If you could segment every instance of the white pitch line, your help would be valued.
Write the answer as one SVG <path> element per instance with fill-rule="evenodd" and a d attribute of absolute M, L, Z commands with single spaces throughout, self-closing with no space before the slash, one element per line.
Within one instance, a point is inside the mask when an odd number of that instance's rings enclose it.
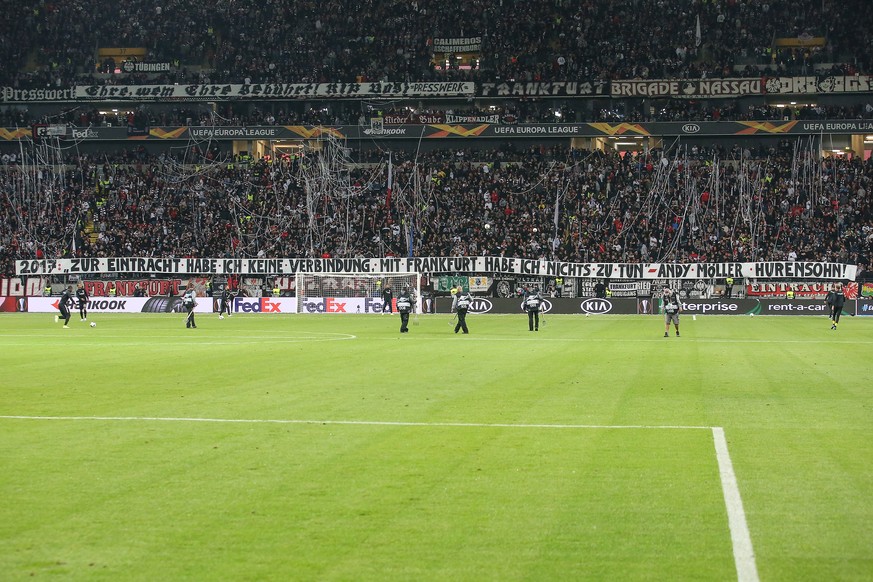
<path fill-rule="evenodd" d="M 712 431 L 723 492 L 726 507 L 738 582 L 759 582 L 754 552 L 745 514 L 724 431 L 723 427 L 712 427 Z"/>
<path fill-rule="evenodd" d="M 431 422 L 379 421 L 345 420 L 281 419 L 241 419 L 186 417 L 84 416 L 41 416 L 19 415 L 0 415 L 0 419 L 21 420 L 89 421 L 195 422 L 210 423 L 288 424 L 356 425 L 371 426 L 447 427 L 498 428 L 574 429 L 656 429 L 711 430 L 710 426 L 658 425 L 594 425 L 570 424 L 489 423 Z"/>

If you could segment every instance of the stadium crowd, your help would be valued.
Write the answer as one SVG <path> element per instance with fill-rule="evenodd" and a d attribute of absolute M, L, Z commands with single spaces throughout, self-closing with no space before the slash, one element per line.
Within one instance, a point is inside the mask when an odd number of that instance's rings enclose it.
<path fill-rule="evenodd" d="M 775 148 L 707 149 L 681 147 L 635 156 L 552 147 L 519 150 L 508 145 L 495 150 L 441 150 L 415 155 L 395 151 L 391 157 L 392 187 L 388 193 L 388 164 L 383 151 L 360 156 L 364 163 L 348 164 L 335 152 L 312 153 L 285 161 L 230 165 L 218 159 L 185 165 L 168 156 L 156 157 L 142 152 L 117 164 L 107 156 L 82 155 L 63 172 L 8 164 L 0 170 L 0 221 L 0 275 L 14 274 L 12 259 L 75 256 L 278 257 L 333 256 L 406 256 L 411 248 L 417 256 L 485 255 L 539 257 L 581 262 L 815 260 L 868 264 L 873 238 L 873 162 L 843 157 L 820 158 L 785 141 Z"/>
<path fill-rule="evenodd" d="M 371 149 L 340 153 L 332 147 L 284 159 L 241 163 L 215 144 L 190 144 L 155 155 L 143 147 L 81 154 L 75 147 L 24 146 L 2 152 L 0 174 L 0 276 L 14 273 L 12 259 L 71 256 L 350 256 L 491 254 L 599 262 L 810 259 L 868 264 L 873 236 L 873 163 L 847 157 L 821 158 L 786 140 L 777 147 L 706 148 L 678 146 L 637 155 L 572 150 L 562 147 L 461 149 L 392 153 Z M 76 0 L 9 4 L 2 18 L 16 33 L 15 42 L 0 43 L 0 86 L 26 88 L 91 83 L 219 83 L 474 80 L 544 81 L 759 76 L 763 67 L 778 74 L 809 74 L 813 65 L 833 74 L 873 73 L 873 11 L 835 0 L 544 0 L 472 0 L 451 2 L 428 0 L 216 0 L 211 3 Z M 498 116 L 502 123 L 618 122 L 801 119 L 872 119 L 873 104 L 770 106 L 728 100 L 613 100 L 606 97 L 581 101 L 518 99 L 492 106 L 473 102 L 459 107 L 385 105 L 356 101 L 315 106 L 298 102 L 139 105 L 135 110 L 106 112 L 89 103 L 46 115 L 17 104 L 0 109 L 0 127 L 27 127 L 37 122 L 105 126 L 318 125 L 368 124 L 371 117 L 421 115 Z M 98 61 L 95 47 L 148 47 L 147 61 L 174 63 L 171 71 L 157 74 L 113 74 L 118 63 Z M 438 70 L 434 62 L 434 38 L 482 38 L 478 68 Z M 775 37 L 826 38 L 824 48 L 774 49 Z"/>
<path fill-rule="evenodd" d="M 852 2 L 825 0 L 774 0 L 755 2 L 740 0 L 548 0 L 536 3 L 525 0 L 354 0 L 217 0 L 207 3 L 88 0 L 64 2 L 11 3 L 2 14 L 8 29 L 16 31 L 15 40 L 0 46 L 0 85 L 26 88 L 91 83 L 293 82 L 414 81 L 449 79 L 534 81 L 627 78 L 688 78 L 736 76 L 735 66 L 767 66 L 789 74 L 810 74 L 812 65 L 830 64 L 846 74 L 871 71 L 873 52 L 873 15 Z M 94 47 L 147 47 L 146 60 L 178 64 L 171 72 L 158 75 L 118 75 L 97 73 L 115 67 L 98 60 Z M 479 68 L 439 70 L 434 67 L 434 38 L 481 38 Z M 775 50 L 771 44 L 776 37 L 826 37 L 825 47 Z"/>

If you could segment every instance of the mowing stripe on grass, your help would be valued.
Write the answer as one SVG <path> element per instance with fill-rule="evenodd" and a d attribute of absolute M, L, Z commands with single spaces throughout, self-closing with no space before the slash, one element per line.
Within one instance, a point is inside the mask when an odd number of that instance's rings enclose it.
<path fill-rule="evenodd" d="M 266 419 L 244 419 L 177 417 L 93 416 L 45 416 L 23 415 L 0 415 L 0 419 L 13 420 L 70 421 L 120 421 L 165 422 L 233 423 L 246 424 L 301 424 L 428 427 L 559 429 L 638 429 L 711 430 L 713 437 L 722 490 L 726 507 L 738 582 L 759 582 L 753 547 L 737 482 L 723 428 L 719 427 L 675 425 L 605 425 L 498 423 L 424 422 L 344 420 Z"/>
<path fill-rule="evenodd" d="M 736 568 L 739 582 L 758 582 L 759 578 L 756 566 L 754 552 L 736 477 L 733 468 L 723 427 L 712 427 L 712 431 L 718 464 L 723 493 L 726 506 Z"/>
<path fill-rule="evenodd" d="M 245 337 L 236 336 L 231 339 L 215 341 L 199 340 L 193 345 L 232 345 L 240 343 L 250 344 L 269 343 L 327 342 L 359 339 L 357 335 L 342 333 L 314 335 L 287 333 L 281 336 L 268 336 L 260 337 L 260 331 L 259 336 Z M 176 334 L 150 335 L 136 335 L 134 340 L 112 341 L 113 345 L 155 345 L 150 340 L 168 340 L 188 342 L 192 341 L 192 336 L 186 332 Z M 91 332 L 90 328 L 86 332 L 89 336 L 75 336 L 78 343 L 90 341 L 97 343 L 105 343 L 107 337 L 113 338 L 117 337 L 130 338 L 130 330 L 118 330 Z M 37 334 L 4 334 L 3 338 L 56 338 L 60 335 L 56 333 L 41 333 Z M 9 343 L 19 343 L 13 340 Z"/>
<path fill-rule="evenodd" d="M 871 345 L 873 341 L 855 340 L 831 340 L 832 336 L 828 337 L 827 342 L 823 342 L 821 338 L 814 338 L 799 340 L 767 339 L 698 338 L 692 338 L 688 336 L 676 338 L 665 338 L 660 334 L 655 334 L 655 337 L 647 338 L 632 338 L 584 337 L 565 337 L 561 338 L 537 336 L 534 342 L 569 342 L 580 343 L 584 342 L 601 343 L 658 343 L 666 345 L 672 342 L 730 344 L 805 344 L 828 345 L 834 344 L 857 345 Z M 505 341 L 512 342 L 521 341 L 530 343 L 532 338 L 524 337 L 508 337 L 476 336 L 459 338 L 460 341 Z M 367 341 L 397 339 L 390 337 L 381 337 L 379 338 L 368 338 Z"/>
<path fill-rule="evenodd" d="M 710 430 L 709 426 L 655 425 L 605 425 L 492 423 L 431 422 L 379 421 L 349 420 L 280 419 L 239 419 L 184 417 L 143 417 L 79 416 L 41 416 L 19 415 L 0 415 L 0 419 L 75 421 L 117 421 L 174 422 L 231 423 L 279 424 L 301 424 L 346 425 L 446 427 L 501 428 L 576 429 L 682 429 Z"/>

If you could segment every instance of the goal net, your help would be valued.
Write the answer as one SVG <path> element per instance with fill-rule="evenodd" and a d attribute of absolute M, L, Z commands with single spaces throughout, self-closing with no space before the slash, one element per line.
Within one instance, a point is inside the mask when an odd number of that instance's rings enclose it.
<path fill-rule="evenodd" d="M 383 299 L 390 289 L 392 302 L 407 288 L 412 294 L 415 311 L 420 312 L 421 273 L 397 274 L 379 273 L 363 275 L 355 274 L 297 273 L 295 283 L 298 313 L 359 313 L 380 314 L 389 310 L 383 304 Z M 396 313 L 396 306 L 392 305 L 390 311 Z"/>

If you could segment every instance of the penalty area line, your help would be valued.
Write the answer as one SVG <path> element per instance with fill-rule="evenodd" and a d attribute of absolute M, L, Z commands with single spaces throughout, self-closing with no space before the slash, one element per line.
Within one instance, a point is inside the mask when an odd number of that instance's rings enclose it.
<path fill-rule="evenodd" d="M 729 453 L 723 427 L 712 427 L 712 431 L 723 494 L 726 507 L 738 582 L 759 582 L 754 552 L 739 489 Z"/>
<path fill-rule="evenodd" d="M 193 417 L 98 416 L 47 416 L 25 415 L 0 415 L 1 420 L 65 421 L 154 422 L 252 424 L 387 426 L 408 427 L 502 428 L 539 429 L 571 429 L 708 430 L 712 432 L 722 491 L 725 503 L 738 582 L 759 582 L 759 578 L 750 534 L 723 427 L 686 425 L 604 425 L 525 423 L 484 423 L 438 422 L 373 421 L 355 420 L 269 419 L 240 419 Z"/>

